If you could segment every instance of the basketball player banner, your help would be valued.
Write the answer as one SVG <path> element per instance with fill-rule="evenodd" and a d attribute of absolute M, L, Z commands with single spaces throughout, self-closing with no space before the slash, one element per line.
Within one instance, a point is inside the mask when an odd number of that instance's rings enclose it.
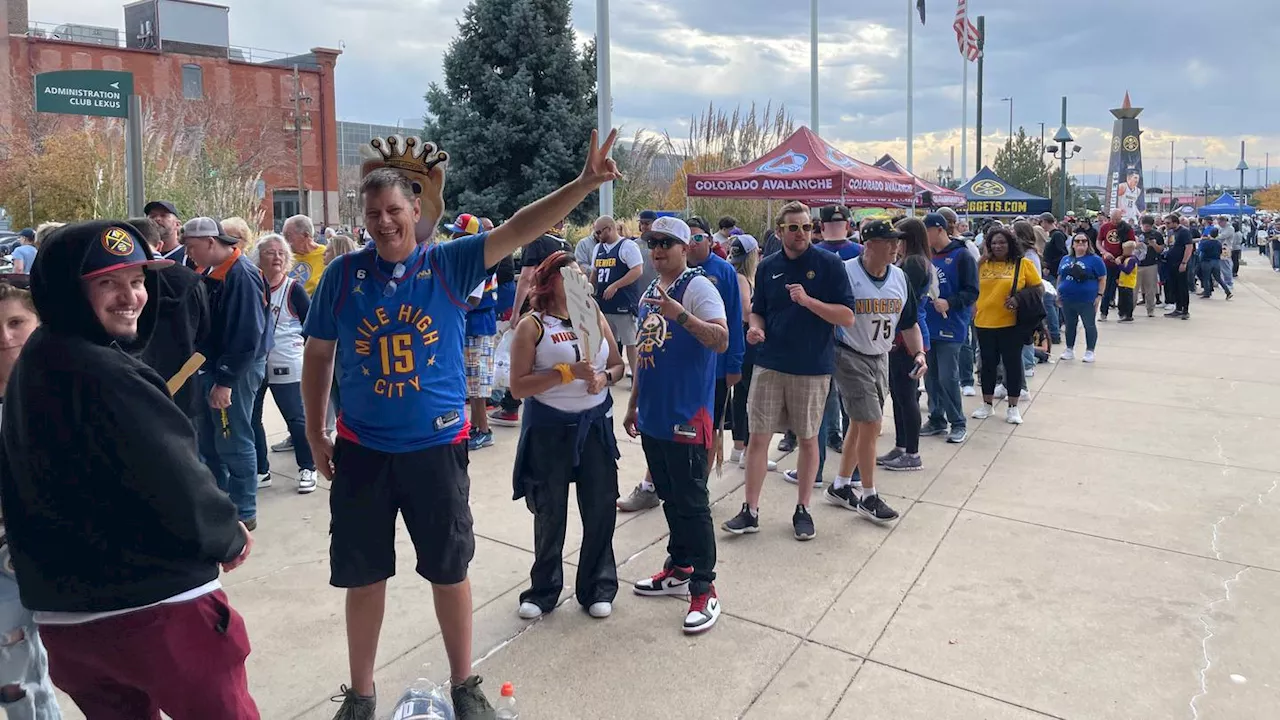
<path fill-rule="evenodd" d="M 1146 210 L 1142 170 L 1141 133 L 1138 118 L 1143 109 L 1132 107 L 1127 92 L 1122 107 L 1110 111 L 1115 118 L 1106 186 L 1105 209 L 1108 213 L 1120 208 L 1127 223 L 1136 228 L 1140 217 Z"/>

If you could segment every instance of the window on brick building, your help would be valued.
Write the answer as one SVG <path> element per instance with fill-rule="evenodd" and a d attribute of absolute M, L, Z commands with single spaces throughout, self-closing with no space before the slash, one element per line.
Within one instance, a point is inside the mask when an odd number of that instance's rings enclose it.
<path fill-rule="evenodd" d="M 204 100 L 203 83 L 203 73 L 202 69 L 199 65 L 191 64 L 186 64 L 182 66 L 182 76 L 183 98 L 189 100 Z"/>

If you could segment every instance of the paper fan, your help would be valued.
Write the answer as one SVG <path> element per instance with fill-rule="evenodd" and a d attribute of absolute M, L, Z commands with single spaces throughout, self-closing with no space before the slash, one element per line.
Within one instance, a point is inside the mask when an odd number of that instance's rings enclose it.
<path fill-rule="evenodd" d="M 569 319 L 577 334 L 582 358 L 588 362 L 594 362 L 594 354 L 599 348 L 603 338 L 597 315 L 597 305 L 592 295 L 593 289 L 587 277 L 573 267 L 562 267 L 560 271 L 563 283 Z"/>

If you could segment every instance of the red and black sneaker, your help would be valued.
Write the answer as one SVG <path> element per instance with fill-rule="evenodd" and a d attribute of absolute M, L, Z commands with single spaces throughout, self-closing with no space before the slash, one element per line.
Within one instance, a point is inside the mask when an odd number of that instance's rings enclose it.
<path fill-rule="evenodd" d="M 698 634 L 709 630 L 716 622 L 721 612 L 720 604 L 713 583 L 705 593 L 691 595 L 689 611 L 683 623 L 683 630 L 685 634 Z"/>
<path fill-rule="evenodd" d="M 489 413 L 490 424 L 503 427 L 519 427 L 520 423 L 519 410 L 510 410 L 498 409 Z"/>
<path fill-rule="evenodd" d="M 688 586 L 693 569 L 692 567 L 667 567 L 650 578 L 638 581 L 633 586 L 633 591 L 638 595 L 647 596 L 688 595 Z"/>

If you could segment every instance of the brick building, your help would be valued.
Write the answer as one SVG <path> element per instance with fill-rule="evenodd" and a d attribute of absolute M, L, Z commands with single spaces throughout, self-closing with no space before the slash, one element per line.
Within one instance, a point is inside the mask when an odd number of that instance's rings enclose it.
<path fill-rule="evenodd" d="M 342 221 L 338 171 L 338 136 L 335 115 L 334 70 L 340 50 L 313 47 L 309 53 L 291 56 L 229 45 L 228 8 L 189 0 L 144 0 L 123 6 L 123 30 L 76 25 L 36 26 L 30 20 L 28 0 L 0 0 L 0 126 L 22 133 L 24 124 L 31 124 L 35 73 L 59 70 L 113 70 L 133 73 L 135 91 L 142 99 L 144 113 L 196 103 L 214 115 L 258 124 L 250 130 L 235 135 L 246 152 L 270 148 L 271 155 L 262 159 L 262 181 L 257 187 L 264 213 L 263 227 L 278 227 L 299 208 L 296 125 L 301 128 L 302 206 L 317 223 L 337 224 Z M 79 117 L 41 114 L 39 122 L 76 123 Z M 295 81 L 301 88 L 302 103 L 295 103 Z"/>

